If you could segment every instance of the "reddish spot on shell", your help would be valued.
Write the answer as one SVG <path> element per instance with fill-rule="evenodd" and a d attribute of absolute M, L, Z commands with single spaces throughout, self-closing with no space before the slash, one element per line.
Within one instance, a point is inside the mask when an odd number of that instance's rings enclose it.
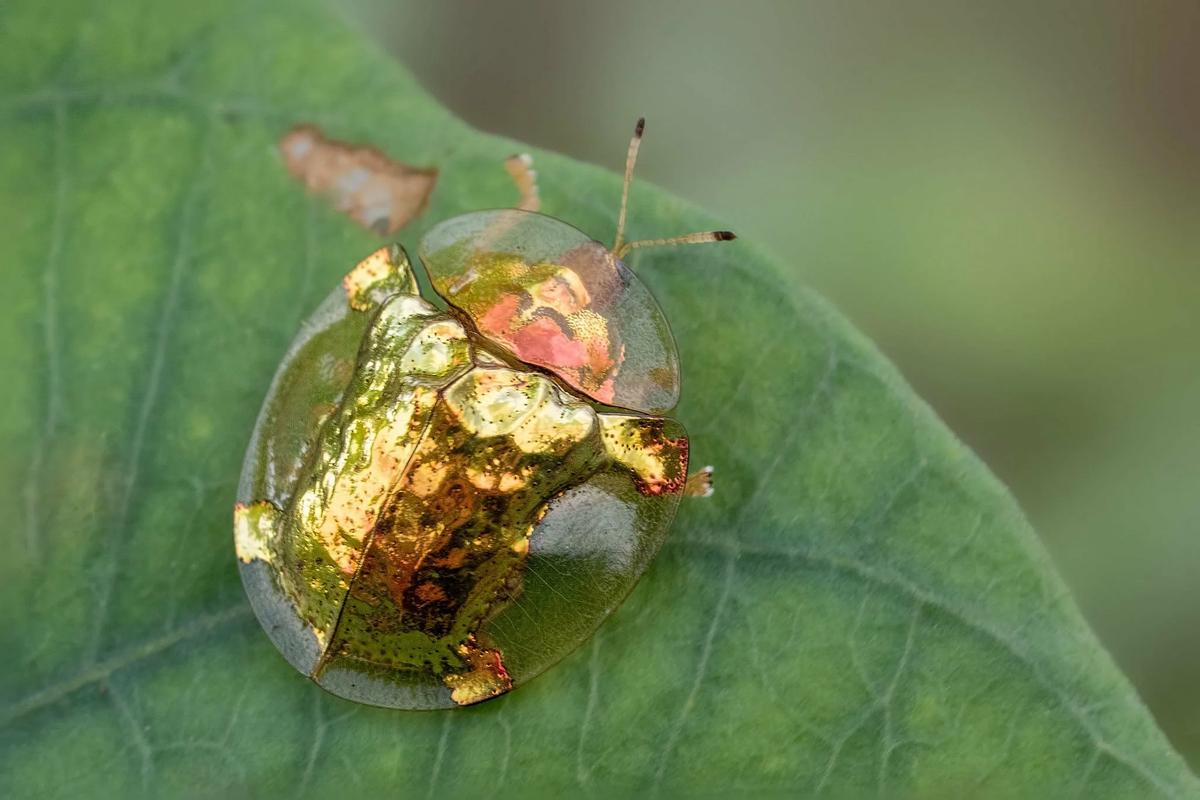
<path fill-rule="evenodd" d="M 584 343 L 569 338 L 553 320 L 546 318 L 540 318 L 522 328 L 511 337 L 515 348 L 515 354 L 524 361 L 543 364 L 552 364 L 558 367 L 582 367 L 588 363 L 588 349 Z"/>

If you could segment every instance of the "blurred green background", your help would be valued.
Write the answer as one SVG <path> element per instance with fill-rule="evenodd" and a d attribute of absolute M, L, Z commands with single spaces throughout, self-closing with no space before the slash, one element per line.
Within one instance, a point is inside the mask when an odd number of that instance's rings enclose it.
<path fill-rule="evenodd" d="M 716 213 L 740 234 L 764 246 L 829 297 L 894 360 L 918 390 L 1011 488 L 1035 524 L 1092 624 L 1178 748 L 1200 769 L 1200 476 L 1200 79 L 1200 4 L 1173 2 L 1016 3 L 726 2 L 543 2 L 340 0 L 347 18 L 382 41 L 445 105 L 476 126 L 620 171 L 632 122 L 643 113 L 649 120 L 638 174 Z M 718 335 L 737 335 L 737 319 Z"/>

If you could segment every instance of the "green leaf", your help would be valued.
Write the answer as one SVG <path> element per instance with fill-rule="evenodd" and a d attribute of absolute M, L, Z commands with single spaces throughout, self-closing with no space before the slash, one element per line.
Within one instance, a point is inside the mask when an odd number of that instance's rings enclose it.
<path fill-rule="evenodd" d="M 687 503 L 653 569 L 590 644 L 542 677 L 502 699 L 454 712 L 406 713 L 363 707 L 331 697 L 286 665 L 253 618 L 236 574 L 230 519 L 239 465 L 270 376 L 301 321 L 350 266 L 381 242 L 305 192 L 283 167 L 275 143 L 293 123 L 313 122 L 340 139 L 371 143 L 404 162 L 442 170 L 430 210 L 399 237 L 412 253 L 423 229 L 453 214 L 515 201 L 501 161 L 521 146 L 473 131 L 427 98 L 403 70 L 322 6 L 76 1 L 45 5 L 19 0 L 0 8 L 0 239 L 4 244 L 4 290 L 0 294 L 0 501 L 5 509 L 0 598 L 8 613 L 0 638 L 0 790 L 7 796 L 170 796 L 189 793 L 423 795 L 619 789 L 824 791 L 834 794 L 978 794 L 1200 797 L 1200 788 L 1085 624 L 1010 496 L 914 395 L 890 365 L 835 312 L 748 243 L 638 252 L 630 259 L 673 319 L 684 365 L 684 399 L 677 415 L 692 431 L 695 462 L 717 465 L 717 496 Z M 614 174 L 535 151 L 545 210 L 602 238 L 612 237 L 620 187 Z M 631 239 L 713 228 L 714 221 L 650 186 L 636 185 L 630 205 Z"/>

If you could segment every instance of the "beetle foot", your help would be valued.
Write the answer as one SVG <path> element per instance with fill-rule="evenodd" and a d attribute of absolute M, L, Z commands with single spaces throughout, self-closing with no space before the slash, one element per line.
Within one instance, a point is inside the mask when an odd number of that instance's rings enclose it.
<path fill-rule="evenodd" d="M 503 665 L 499 651 L 482 648 L 472 642 L 461 647 L 460 652 L 471 667 L 470 671 L 446 676 L 443 681 L 451 690 L 451 698 L 457 705 L 464 706 L 480 702 L 495 697 L 512 689 L 512 681 Z"/>
<path fill-rule="evenodd" d="M 683 496 L 704 497 L 711 497 L 714 491 L 713 484 L 713 466 L 704 467 L 688 476 L 686 480 L 683 492 Z"/>

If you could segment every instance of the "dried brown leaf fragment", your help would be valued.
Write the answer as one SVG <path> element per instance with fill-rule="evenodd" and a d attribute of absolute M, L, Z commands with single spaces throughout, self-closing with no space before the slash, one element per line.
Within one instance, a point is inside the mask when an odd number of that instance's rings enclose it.
<path fill-rule="evenodd" d="M 289 171 L 304 183 L 309 192 L 326 197 L 332 205 L 368 229 L 383 236 L 390 236 L 425 209 L 437 179 L 437 169 L 414 167 L 392 159 L 375 147 L 349 143 L 329 138 L 315 125 L 301 124 L 292 128 L 282 138 L 279 145 Z"/>

